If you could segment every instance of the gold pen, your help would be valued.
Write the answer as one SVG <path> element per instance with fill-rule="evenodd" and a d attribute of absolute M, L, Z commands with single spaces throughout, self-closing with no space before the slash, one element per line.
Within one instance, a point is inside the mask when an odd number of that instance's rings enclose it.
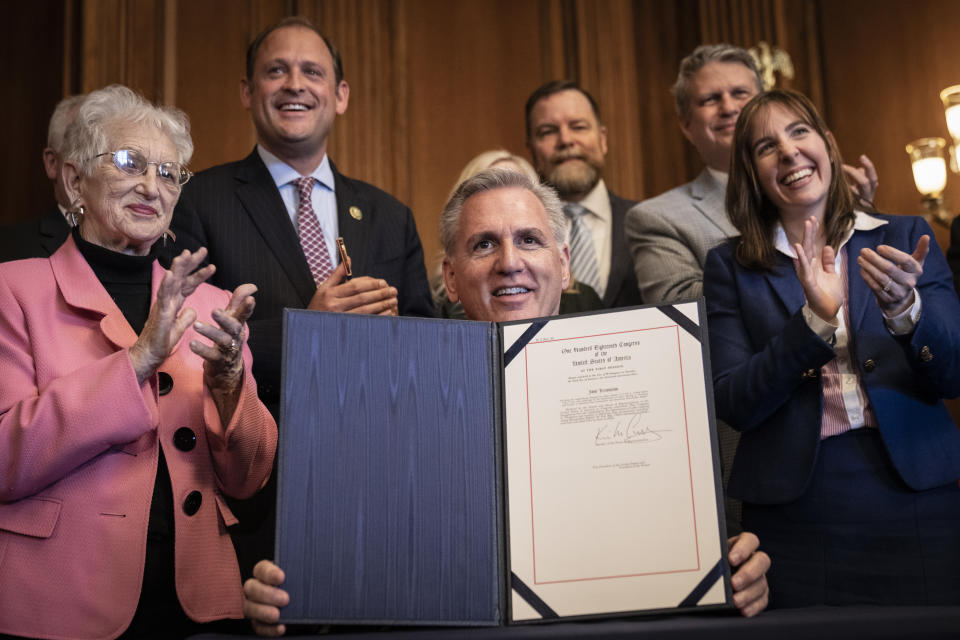
<path fill-rule="evenodd" d="M 345 243 L 342 237 L 337 237 L 337 245 L 339 250 L 340 256 L 342 262 L 345 266 L 346 270 L 346 277 L 349 278 L 352 276 L 352 270 L 350 265 L 349 258 L 346 248 Z"/>

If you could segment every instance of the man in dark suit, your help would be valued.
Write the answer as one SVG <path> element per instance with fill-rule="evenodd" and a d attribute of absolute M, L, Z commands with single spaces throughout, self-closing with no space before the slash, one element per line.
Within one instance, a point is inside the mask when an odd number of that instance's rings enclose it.
<path fill-rule="evenodd" d="M 66 130 L 73 121 L 84 95 L 76 95 L 61 100 L 57 105 L 49 121 L 47 146 L 43 151 L 43 163 L 48 178 L 53 182 L 56 204 L 46 211 L 42 217 L 24 220 L 0 228 L 0 262 L 35 257 L 48 257 L 63 243 L 69 233 L 70 226 L 65 217 L 70 205 L 61 177 L 62 158 L 61 151 Z"/>
<path fill-rule="evenodd" d="M 606 188 L 602 175 L 607 147 L 607 131 L 600 121 L 599 108 L 593 97 L 574 82 L 563 80 L 549 82 L 534 91 L 525 103 L 527 142 L 535 167 L 543 180 L 555 188 L 563 201 L 565 213 L 571 221 L 571 264 L 574 277 L 594 288 L 607 308 L 641 304 L 641 299 L 623 229 L 625 212 L 636 203 L 616 196 Z"/>
<path fill-rule="evenodd" d="M 200 172 L 184 187 L 171 224 L 179 247 L 208 247 L 208 260 L 218 268 L 210 282 L 229 291 L 244 281 L 258 285 L 257 308 L 248 324 L 254 361 L 253 371 L 262 401 L 276 414 L 279 399 L 283 311 L 285 307 L 362 313 L 432 315 L 433 307 L 426 277 L 422 248 L 411 211 L 391 196 L 368 184 L 341 175 L 327 156 L 326 143 L 335 118 L 347 110 L 349 91 L 337 50 L 311 23 L 299 18 L 287 18 L 262 32 L 247 49 L 246 76 L 241 82 L 243 106 L 250 111 L 259 143 L 247 158 Z M 250 543 L 235 536 L 242 571 L 248 576 L 253 560 L 272 555 L 272 514 L 274 500 L 272 483 L 261 494 L 260 502 L 240 507 L 241 528 L 254 529 Z M 347 266 L 341 263 L 335 239 L 342 236 L 351 260 L 353 279 L 345 279 Z"/>
<path fill-rule="evenodd" d="M 250 323 L 254 370 L 262 398 L 270 406 L 275 408 L 279 395 L 282 309 L 286 307 L 355 312 L 433 315 L 419 237 L 409 208 L 375 187 L 341 175 L 326 154 L 327 139 L 336 116 L 346 112 L 349 94 L 337 51 L 309 22 L 291 17 L 266 30 L 251 44 L 247 54 L 247 77 L 242 80 L 242 102 L 252 115 L 259 144 L 245 159 L 201 171 L 184 187 L 172 224 L 179 246 L 207 246 L 210 260 L 218 269 L 211 282 L 228 290 L 245 281 L 258 285 L 257 310 Z M 311 202 L 321 226 L 331 264 L 340 262 L 334 239 L 343 236 L 356 278 L 341 283 L 345 276 L 342 264 L 327 278 L 316 283 L 301 245 L 297 215 L 300 199 L 294 181 L 303 175 L 318 178 L 311 191 Z"/>

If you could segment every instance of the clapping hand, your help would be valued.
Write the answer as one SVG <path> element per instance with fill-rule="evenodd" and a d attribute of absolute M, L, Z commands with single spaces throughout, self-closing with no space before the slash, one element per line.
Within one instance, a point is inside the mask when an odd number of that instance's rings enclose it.
<path fill-rule="evenodd" d="M 186 330 L 196 320 L 196 312 L 190 308 L 182 309 L 185 300 L 203 282 L 213 275 L 215 267 L 210 265 L 197 269 L 208 253 L 204 247 L 192 252 L 185 250 L 175 258 L 163 278 L 143 329 L 134 345 L 130 348 L 129 356 L 140 385 L 155 373 L 160 364 L 168 358 Z"/>
<path fill-rule="evenodd" d="M 873 292 L 879 306 L 887 317 L 894 317 L 909 308 L 914 302 L 914 288 L 923 272 L 923 265 L 929 251 L 930 239 L 929 235 L 922 235 L 913 253 L 909 254 L 888 245 L 880 245 L 874 250 L 865 247 L 858 258 L 861 276 Z"/>
<path fill-rule="evenodd" d="M 243 375 L 242 346 L 246 338 L 245 323 L 254 310 L 256 286 L 249 284 L 240 285 L 234 292 L 226 308 L 213 310 L 212 317 L 216 325 L 198 321 L 195 309 L 182 307 L 185 301 L 199 285 L 213 275 L 215 268 L 212 264 L 198 269 L 208 253 L 204 247 L 193 252 L 185 250 L 175 258 L 163 278 L 143 329 L 135 344 L 130 349 L 129 355 L 140 384 L 147 380 L 168 357 L 191 324 L 197 333 L 211 340 L 212 345 L 196 339 L 190 341 L 190 349 L 204 360 L 204 382 L 210 390 L 224 424 L 229 422 L 238 401 Z"/>
<path fill-rule="evenodd" d="M 869 205 L 873 209 L 873 201 L 878 185 L 878 175 L 876 170 L 869 158 L 865 155 L 860 155 L 859 160 L 862 166 L 856 167 L 846 164 L 842 166 L 843 171 L 850 185 L 856 193 L 860 200 Z"/>
<path fill-rule="evenodd" d="M 804 242 L 793 244 L 798 257 L 793 260 L 795 269 L 805 294 L 808 306 L 817 316 L 826 321 L 831 321 L 836 317 L 843 300 L 843 287 L 841 278 L 835 269 L 836 254 L 833 248 L 826 244 L 817 256 L 816 245 L 818 235 L 819 221 L 812 215 L 804 224 Z"/>
<path fill-rule="evenodd" d="M 215 393 L 230 393 L 238 389 L 242 378 L 243 362 L 240 353 L 246 337 L 245 323 L 252 313 L 255 306 L 253 295 L 258 289 L 252 284 L 242 284 L 235 289 L 225 310 L 214 309 L 211 316 L 218 326 L 198 321 L 193 324 L 197 332 L 210 340 L 212 345 L 199 340 L 191 340 L 190 349 L 204 359 L 204 382 Z"/>

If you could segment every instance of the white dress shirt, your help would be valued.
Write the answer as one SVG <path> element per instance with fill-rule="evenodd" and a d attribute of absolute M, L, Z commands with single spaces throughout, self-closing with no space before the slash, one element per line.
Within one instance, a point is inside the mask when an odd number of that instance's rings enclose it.
<path fill-rule="evenodd" d="M 598 277 L 601 284 L 597 291 L 598 296 L 602 298 L 609 279 L 612 255 L 612 213 L 609 196 L 602 178 L 595 186 L 578 204 L 585 208 L 588 212 L 582 219 L 592 238 L 597 262 Z"/>

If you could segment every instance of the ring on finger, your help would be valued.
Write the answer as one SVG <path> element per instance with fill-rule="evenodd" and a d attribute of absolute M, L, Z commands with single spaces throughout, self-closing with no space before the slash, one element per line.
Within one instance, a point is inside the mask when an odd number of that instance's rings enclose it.
<path fill-rule="evenodd" d="M 892 276 L 888 276 L 888 279 L 884 286 L 883 285 L 882 292 L 884 293 L 888 293 L 893 282 Z"/>
<path fill-rule="evenodd" d="M 236 340 L 231 340 L 230 345 L 218 345 L 218 348 L 222 354 L 232 357 L 237 355 L 239 348 Z"/>

